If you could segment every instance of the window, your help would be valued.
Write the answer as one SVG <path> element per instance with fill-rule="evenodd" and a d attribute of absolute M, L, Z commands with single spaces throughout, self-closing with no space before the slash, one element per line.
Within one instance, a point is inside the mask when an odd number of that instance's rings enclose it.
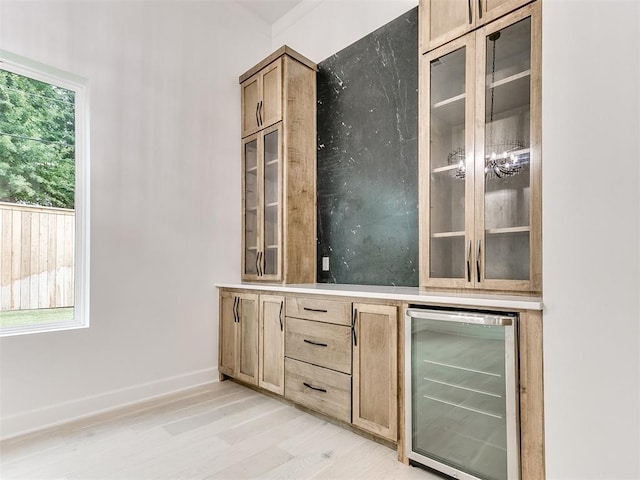
<path fill-rule="evenodd" d="M 89 166 L 87 81 L 81 78 L 0 50 L 0 336 L 84 327 L 89 325 Z"/>

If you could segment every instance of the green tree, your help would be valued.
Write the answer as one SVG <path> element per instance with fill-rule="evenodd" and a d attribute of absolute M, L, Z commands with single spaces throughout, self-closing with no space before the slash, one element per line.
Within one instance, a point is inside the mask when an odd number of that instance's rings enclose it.
<path fill-rule="evenodd" d="M 25 204 L 70 208 L 74 208 L 75 170 L 75 92 L 0 69 L 0 201 Z"/>

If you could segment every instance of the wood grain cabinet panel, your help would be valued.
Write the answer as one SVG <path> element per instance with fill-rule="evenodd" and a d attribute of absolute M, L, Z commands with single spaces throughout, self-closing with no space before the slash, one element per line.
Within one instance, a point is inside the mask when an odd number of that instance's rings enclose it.
<path fill-rule="evenodd" d="M 353 303 L 355 332 L 353 348 L 353 424 L 375 434 L 393 441 L 397 441 L 397 395 L 398 391 L 397 358 L 397 334 L 398 308 L 394 306 Z"/>
<path fill-rule="evenodd" d="M 258 295 L 253 294 L 239 293 L 231 291 L 222 291 L 220 297 L 219 372 L 254 385 L 258 385 L 258 339 L 259 335 L 258 324 Z"/>
<path fill-rule="evenodd" d="M 351 375 L 351 328 L 344 326 L 288 317 L 286 317 L 286 331 L 285 350 L 286 356 L 292 358 L 335 370 Z"/>
<path fill-rule="evenodd" d="M 243 138 L 276 123 L 282 119 L 282 59 L 279 58 L 245 81 L 241 85 L 242 123 L 242 134 Z"/>
<path fill-rule="evenodd" d="M 259 320 L 260 327 L 259 350 L 259 386 L 265 389 L 280 395 L 284 395 L 284 296 L 278 296 L 261 294 L 259 300 L 260 309 Z"/>
<path fill-rule="evenodd" d="M 285 397 L 299 404 L 342 421 L 351 422 L 351 377 L 352 376 L 289 358 L 285 358 Z"/>
<path fill-rule="evenodd" d="M 351 325 L 351 303 L 349 302 L 328 300 L 306 297 L 288 296 L 286 306 L 286 314 L 287 316 L 335 324 L 346 325 Z"/>
<path fill-rule="evenodd" d="M 477 28 L 485 25 L 531 2 L 531 0 L 420 0 L 419 6 L 420 12 L 420 52 L 425 53 L 456 39 Z"/>

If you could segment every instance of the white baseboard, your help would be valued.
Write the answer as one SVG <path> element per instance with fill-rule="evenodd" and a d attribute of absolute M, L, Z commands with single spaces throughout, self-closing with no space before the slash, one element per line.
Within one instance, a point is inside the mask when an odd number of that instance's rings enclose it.
<path fill-rule="evenodd" d="M 4 440 L 25 434 L 67 423 L 76 420 L 150 400 L 206 384 L 218 382 L 218 368 L 210 368 L 176 376 L 101 393 L 24 412 L 14 415 L 0 418 L 0 440 Z"/>

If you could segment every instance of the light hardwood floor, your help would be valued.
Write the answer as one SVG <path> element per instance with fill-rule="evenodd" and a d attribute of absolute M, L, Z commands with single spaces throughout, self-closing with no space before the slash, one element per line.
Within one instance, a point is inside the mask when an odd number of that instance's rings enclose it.
<path fill-rule="evenodd" d="M 401 479 L 434 480 L 440 478 L 425 471 L 404 465 L 397 461 L 395 451 L 281 402 L 226 380 L 147 403 L 129 407 L 0 443 L 0 479 L 178 479 L 289 479 Z"/>

